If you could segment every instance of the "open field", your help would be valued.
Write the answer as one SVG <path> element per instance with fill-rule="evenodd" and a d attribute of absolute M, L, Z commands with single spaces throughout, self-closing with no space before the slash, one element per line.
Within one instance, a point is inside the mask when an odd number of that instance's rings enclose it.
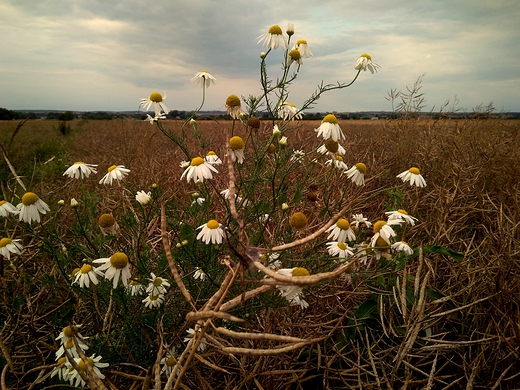
<path fill-rule="evenodd" d="M 340 209 L 349 205 L 348 214 L 362 213 L 372 221 L 384 219 L 386 210 L 404 209 L 419 221 L 402 233 L 413 248 L 427 248 L 404 261 L 383 266 L 376 262 L 327 282 L 305 288 L 306 310 L 284 304 L 275 294 L 258 297 L 229 312 L 247 321 L 233 324 L 216 319 L 206 334 L 211 347 L 190 363 L 185 376 L 184 388 L 296 389 L 341 388 L 430 388 L 507 389 L 520 387 L 520 148 L 519 123 L 500 120 L 400 120 L 390 121 L 339 121 L 346 136 L 344 161 L 349 167 L 358 162 L 366 163 L 365 187 L 357 187 L 326 165 L 324 156 L 308 162 L 304 171 L 290 170 L 281 181 L 273 180 L 292 210 L 304 212 L 310 221 L 303 233 L 287 229 L 289 214 L 276 209 L 271 222 L 258 234 L 258 216 L 252 212 L 243 213 L 251 246 L 268 248 L 309 234 L 319 228 Z M 158 187 L 157 205 L 166 204 L 169 236 L 172 246 L 184 238 L 178 219 L 194 227 L 212 217 L 236 227 L 227 209 L 216 201 L 193 212 L 191 193 L 198 191 L 217 199 L 219 191 L 228 188 L 229 176 L 225 162 L 209 185 L 200 186 L 179 179 L 184 171 L 178 164 L 187 157 L 153 124 L 136 120 L 119 119 L 110 121 L 71 121 L 69 134 L 59 132 L 59 121 L 29 120 L 15 133 L 17 122 L 0 121 L 0 139 L 5 155 L 27 189 L 36 192 L 52 209 L 41 226 L 5 222 L 2 237 L 22 237 L 24 253 L 3 261 L 0 364 L 2 388 L 49 388 L 58 381 L 49 378 L 59 346 L 54 339 L 69 322 L 82 324 L 81 333 L 91 337 L 92 349 L 110 363 L 104 383 L 107 388 L 150 388 L 165 344 L 182 346 L 186 328 L 185 315 L 192 310 L 177 291 L 161 243 L 160 219 L 152 218 L 140 229 L 142 216 L 133 198 L 137 190 L 149 190 L 154 183 Z M 99 254 L 92 247 L 138 248 L 161 266 L 172 285 L 168 309 L 151 316 L 138 306 L 114 303 L 102 287 L 92 293 L 70 287 L 70 267 L 80 265 L 86 253 Z M 224 160 L 231 122 L 199 121 L 199 139 L 188 124 L 184 129 L 191 157 L 213 150 Z M 323 255 L 324 235 L 282 255 L 285 267 L 306 267 L 314 273 L 333 270 Z M 270 159 L 251 185 L 245 178 L 256 166 L 246 150 L 246 160 L 240 173 L 246 198 L 254 203 L 257 215 L 263 210 L 262 200 L 269 194 Z M 288 150 L 312 151 L 320 144 L 314 130 L 321 122 L 293 122 L 285 133 Z M 82 217 L 86 226 L 94 226 L 99 214 L 111 212 L 125 229 L 115 241 L 82 232 L 78 224 Z M 278 343 L 261 337 L 229 338 L 214 329 L 224 325 L 236 332 L 261 333 L 315 340 L 298 348 L 274 351 Z M 222 282 L 221 263 L 211 267 L 219 276 L 202 287 L 187 275 L 182 275 L 199 309 Z M 4 159 L 0 163 L 3 198 L 16 205 L 24 192 Z M 234 133 L 259 149 L 271 137 L 273 123 L 262 122 L 259 130 L 251 130 L 237 122 Z M 81 184 L 61 175 L 75 160 L 99 165 L 97 176 Z M 131 170 L 123 186 L 102 186 L 97 183 L 110 165 L 123 165 Z M 395 176 L 413 166 L 419 167 L 428 187 L 417 188 L 402 184 Z M 216 255 L 193 245 L 194 262 L 183 264 L 180 252 L 173 256 L 187 269 Z M 181 135 L 182 121 L 163 121 L 165 130 Z M 89 236 L 94 245 L 83 251 L 72 238 Z M 78 216 L 69 206 L 71 197 L 80 200 L 83 215 Z M 231 296 L 240 296 L 242 287 L 240 279 L 231 287 Z M 218 254 L 236 258 L 224 243 Z M 61 259 L 61 245 L 70 249 L 67 261 Z M 114 310 L 113 328 L 106 324 L 109 311 Z M 247 273 L 248 289 L 259 285 Z M 306 194 L 317 191 L 317 201 L 310 201 Z M 99 293 L 95 310 L 90 306 Z M 62 198 L 66 203 L 62 208 L 56 204 Z"/>

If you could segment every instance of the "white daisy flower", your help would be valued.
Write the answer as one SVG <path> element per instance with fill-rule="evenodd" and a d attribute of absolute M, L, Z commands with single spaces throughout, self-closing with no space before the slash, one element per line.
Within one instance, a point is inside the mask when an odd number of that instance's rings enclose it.
<path fill-rule="evenodd" d="M 363 186 L 364 184 L 364 175 L 366 172 L 366 166 L 364 163 L 358 162 L 360 163 L 357 163 L 344 173 L 346 173 L 347 174 L 347 178 L 352 180 L 355 184 L 359 186 Z"/>
<path fill-rule="evenodd" d="M 92 174 L 96 174 L 97 172 L 96 168 L 98 164 L 87 164 L 83 162 L 76 162 L 66 170 L 63 174 L 63 176 L 67 176 L 71 178 L 78 179 L 88 178 Z"/>
<path fill-rule="evenodd" d="M 142 301 L 145 305 L 145 307 L 151 309 L 160 307 L 164 301 L 164 295 L 161 293 L 155 295 L 151 294 L 149 295 L 144 299 Z"/>
<path fill-rule="evenodd" d="M 105 379 L 105 375 L 101 373 L 100 368 L 105 368 L 110 365 L 107 363 L 102 363 L 99 361 L 103 358 L 100 356 L 95 357 L 95 354 L 87 358 L 88 364 L 92 369 L 99 379 Z M 68 377 L 70 384 L 77 388 L 77 387 L 82 386 L 82 387 L 86 386 L 86 383 L 75 369 L 72 369 Z M 89 376 L 86 366 L 86 364 L 81 358 L 77 357 L 74 359 L 79 368 L 85 375 Z M 73 385 L 74 379 L 76 381 Z"/>
<path fill-rule="evenodd" d="M 356 249 L 355 256 L 358 260 L 359 259 L 360 264 L 365 265 L 367 265 L 369 260 L 370 260 L 369 253 L 369 245 L 365 243 L 361 243 L 354 246 L 355 251 Z"/>
<path fill-rule="evenodd" d="M 347 169 L 348 169 L 348 167 L 344 162 L 342 156 L 338 155 L 336 155 L 333 159 L 327 160 L 325 164 L 328 165 L 334 166 L 334 167 L 343 171 Z"/>
<path fill-rule="evenodd" d="M 137 202 L 138 202 L 142 205 L 146 205 L 150 203 L 152 201 L 151 192 L 139 191 L 137 191 L 135 198 Z"/>
<path fill-rule="evenodd" d="M 187 343 L 192 339 L 195 334 L 195 330 L 193 328 L 189 328 L 186 332 L 188 333 L 188 336 L 182 340 L 186 343 Z M 207 339 L 204 337 L 203 337 L 197 349 L 198 352 L 202 352 L 206 349 L 207 345 Z M 201 332 L 200 328 L 197 332 Z"/>
<path fill-rule="evenodd" d="M 404 209 L 398 209 L 400 210 L 387 212 L 385 213 L 388 217 L 387 223 L 390 225 L 400 224 L 403 223 L 407 223 L 413 226 L 415 225 L 415 221 L 418 219 L 414 217 L 409 215 Z"/>
<path fill-rule="evenodd" d="M 372 223 L 368 221 L 368 219 L 361 214 L 355 214 L 352 216 L 353 220 L 351 223 L 351 225 L 355 225 L 358 229 L 360 225 L 363 224 L 368 228 L 372 227 Z"/>
<path fill-rule="evenodd" d="M 159 92 L 152 92 L 148 98 L 142 98 L 141 100 L 140 107 L 147 111 L 152 107 L 155 114 L 155 116 L 161 116 L 163 111 L 165 115 L 168 114 L 170 110 L 168 108 L 165 104 L 163 100 L 167 97 L 166 95 L 162 96 Z"/>
<path fill-rule="evenodd" d="M 146 119 L 143 119 L 149 121 L 152 125 L 160 120 L 165 120 L 166 118 L 166 116 L 165 115 L 161 113 L 162 114 L 157 114 L 153 117 L 148 114 L 147 115 Z"/>
<path fill-rule="evenodd" d="M 108 168 L 107 173 L 99 182 L 99 184 L 101 184 L 108 185 L 106 184 L 112 185 L 113 181 L 115 180 L 119 181 L 121 180 L 126 176 L 127 176 L 130 171 L 130 169 L 125 168 L 124 165 L 113 165 Z"/>
<path fill-rule="evenodd" d="M 200 206 L 201 206 L 205 203 L 206 199 L 207 198 L 202 197 L 198 197 L 194 200 L 193 200 L 191 204 L 192 206 L 196 204 Z"/>
<path fill-rule="evenodd" d="M 155 296 L 161 294 L 166 294 L 167 288 L 169 288 L 170 284 L 167 280 L 160 277 L 158 277 L 153 273 L 151 273 L 151 278 L 149 278 L 150 282 L 146 290 L 146 292 L 150 294 Z"/>
<path fill-rule="evenodd" d="M 287 49 L 288 45 L 286 41 L 281 28 L 277 25 L 272 25 L 269 29 L 267 33 L 263 34 L 257 38 L 258 42 L 256 43 L 261 43 L 266 46 L 270 49 L 276 49 L 281 46 L 283 49 Z"/>
<path fill-rule="evenodd" d="M 279 143 L 278 141 L 279 146 L 283 147 L 287 146 L 287 138 L 286 136 L 282 136 L 279 141 Z"/>
<path fill-rule="evenodd" d="M 302 57 L 308 58 L 312 56 L 314 56 L 313 55 L 308 46 L 308 44 L 306 40 L 298 40 L 294 46 L 293 45 L 293 49 L 297 49 L 300 53 Z"/>
<path fill-rule="evenodd" d="M 211 83 L 215 84 L 216 78 L 211 75 L 210 73 L 205 70 L 204 70 L 195 74 L 195 75 L 191 80 L 192 82 L 195 81 L 203 87 L 201 88 L 208 88 L 212 84 Z"/>
<path fill-rule="evenodd" d="M 290 36 L 294 35 L 294 24 L 292 23 L 288 23 L 286 30 L 287 35 Z"/>
<path fill-rule="evenodd" d="M 220 165 L 222 164 L 222 160 L 218 157 L 214 151 L 208 151 L 208 152 L 205 158 L 206 162 L 212 165 Z"/>
<path fill-rule="evenodd" d="M 105 271 L 104 275 L 106 279 L 113 279 L 113 286 L 114 290 L 117 286 L 120 277 L 126 287 L 130 278 L 129 264 L 127 255 L 121 252 L 116 252 L 109 258 L 102 258 L 92 261 L 95 263 L 100 263 L 104 264 L 97 268 L 100 271 Z"/>
<path fill-rule="evenodd" d="M 296 64 L 300 65 L 303 63 L 301 53 L 296 49 L 291 49 L 287 54 L 286 67 L 288 68 L 294 63 L 298 63 Z"/>
<path fill-rule="evenodd" d="M 76 274 L 74 280 L 71 284 L 78 284 L 80 288 L 86 287 L 89 288 L 91 281 L 95 285 L 99 284 L 98 283 L 97 275 L 103 276 L 103 273 L 89 264 L 84 264 Z"/>
<path fill-rule="evenodd" d="M 275 125 L 273 128 L 273 134 L 274 136 L 278 136 L 282 133 L 281 132 L 279 128 L 278 125 Z"/>
<path fill-rule="evenodd" d="M 228 96 L 225 103 L 226 109 L 231 117 L 234 119 L 240 119 L 245 113 L 241 108 L 241 103 L 240 98 L 236 95 L 233 94 Z"/>
<path fill-rule="evenodd" d="M 288 302 L 292 305 L 300 305 L 301 309 L 305 309 L 308 307 L 308 303 L 303 299 L 302 287 L 294 285 L 277 285 L 276 287 L 280 290 L 280 294 L 287 299 Z M 311 274 L 305 268 L 301 267 L 295 267 L 297 268 L 281 269 L 277 270 L 276 272 L 281 275 L 286 276 L 308 276 Z"/>
<path fill-rule="evenodd" d="M 67 381 L 68 379 L 69 371 L 71 367 L 72 367 L 70 363 L 68 362 L 66 357 L 60 357 L 57 361 L 57 362 L 60 366 L 55 367 L 51 373 L 50 377 L 52 378 L 57 375 L 59 380 L 62 381 Z"/>
<path fill-rule="evenodd" d="M 206 280 L 207 279 L 207 275 L 201 268 L 197 267 L 196 267 L 194 272 L 193 274 L 193 278 L 195 279 L 199 279 L 202 281 Z"/>
<path fill-rule="evenodd" d="M 166 353 L 165 357 L 161 359 L 160 364 L 162 365 L 161 374 L 165 373 L 168 377 L 171 374 L 173 369 L 177 363 L 178 354 L 175 347 L 172 348 Z M 180 371 L 180 368 L 177 369 L 177 375 Z"/>
<path fill-rule="evenodd" d="M 303 159 L 305 155 L 305 152 L 301 150 L 294 150 L 292 155 L 290 159 L 291 161 L 303 163 Z"/>
<path fill-rule="evenodd" d="M 181 161 L 180 165 L 179 163 L 180 168 L 185 169 L 189 167 L 190 166 L 190 162 L 188 161 Z"/>
<path fill-rule="evenodd" d="M 47 204 L 38 197 L 35 193 L 31 192 L 27 192 L 22 196 L 21 203 L 16 206 L 19 211 L 19 220 L 31 224 L 32 220 L 38 223 L 40 222 L 40 214 L 46 214 L 50 209 Z"/>
<path fill-rule="evenodd" d="M 19 212 L 19 210 L 14 206 L 10 203 L 4 200 L 1 200 L 0 203 L 0 216 L 5 217 L 6 217 L 10 214 L 18 214 Z"/>
<path fill-rule="evenodd" d="M 410 182 L 410 186 L 416 185 L 418 187 L 426 187 L 426 182 L 421 174 L 419 169 L 415 167 L 412 167 L 412 168 L 397 175 L 397 178 L 400 178 L 404 183 L 409 182 Z"/>
<path fill-rule="evenodd" d="M 24 247 L 19 243 L 20 239 L 2 238 L 0 240 L 0 254 L 5 258 L 10 261 L 11 254 L 21 255 L 21 251 Z"/>
<path fill-rule="evenodd" d="M 131 278 L 128 284 L 125 288 L 126 292 L 132 296 L 140 295 L 141 293 L 145 291 L 145 287 L 141 284 L 139 280 L 135 278 Z"/>
<path fill-rule="evenodd" d="M 215 220 L 209 220 L 207 223 L 200 226 L 195 230 L 201 229 L 197 236 L 197 240 L 202 240 L 206 244 L 212 243 L 213 244 L 221 244 L 223 240 L 225 234 L 224 230 L 219 222 Z"/>
<path fill-rule="evenodd" d="M 317 150 L 317 152 L 321 154 L 325 154 L 330 153 L 334 155 L 339 155 L 343 156 L 346 152 L 346 151 L 338 142 L 333 140 L 334 139 L 328 138 Z"/>
<path fill-rule="evenodd" d="M 377 221 L 374 225 L 373 229 L 374 233 L 373 237 L 372 237 L 370 245 L 373 247 L 381 247 L 391 245 L 391 238 L 396 236 L 396 233 L 388 223 L 384 221 Z"/>
<path fill-rule="evenodd" d="M 345 139 L 345 137 L 338 123 L 337 117 L 333 114 L 329 114 L 324 117 L 319 128 L 314 130 L 318 133 L 317 136 L 322 136 L 322 138 L 326 140 L 332 138 L 335 142 L 340 140 Z"/>
<path fill-rule="evenodd" d="M 237 161 L 240 164 L 242 164 L 244 160 L 244 152 L 245 144 L 242 138 L 238 136 L 233 136 L 229 141 L 229 146 L 232 152 L 231 157 L 233 162 Z"/>
<path fill-rule="evenodd" d="M 413 250 L 406 242 L 402 241 L 400 241 L 393 243 L 391 246 L 391 248 L 398 252 L 401 251 L 405 253 L 407 255 L 411 255 L 415 252 Z"/>
<path fill-rule="evenodd" d="M 343 242 L 330 242 L 325 245 L 327 246 L 329 255 L 333 256 L 337 256 L 340 258 L 346 258 L 352 256 L 354 254 L 352 250 L 348 245 Z"/>
<path fill-rule="evenodd" d="M 79 328 L 83 325 L 70 325 L 65 327 L 64 327 L 56 339 L 55 338 L 56 341 L 61 340 L 61 344 L 63 345 L 72 340 L 73 336 L 79 339 L 87 339 L 79 333 Z"/>
<path fill-rule="evenodd" d="M 330 232 L 327 238 L 333 240 L 341 242 L 353 241 L 356 239 L 355 234 L 351 227 L 347 219 L 340 218 L 336 223 L 328 228 L 325 232 Z"/>
<path fill-rule="evenodd" d="M 203 182 L 205 178 L 206 179 L 213 179 L 213 172 L 218 173 L 218 171 L 214 168 L 212 164 L 208 163 L 206 160 L 201 157 L 196 157 L 191 160 L 190 166 L 182 173 L 180 180 L 186 176 L 187 182 L 190 182 L 190 180 Z"/>
<path fill-rule="evenodd" d="M 361 70 L 365 71 L 368 69 L 373 75 L 373 73 L 378 71 L 381 67 L 377 64 L 373 62 L 371 56 L 365 53 L 364 52 L 357 60 L 354 66 L 355 69 L 360 71 Z"/>
<path fill-rule="evenodd" d="M 76 346 L 73 340 L 71 339 L 66 342 L 66 343 L 62 344 L 55 354 L 56 358 L 57 361 L 59 359 L 64 355 L 66 350 L 72 357 L 79 358 L 79 354 L 77 350 Z M 89 349 L 89 348 L 81 339 L 77 338 L 77 340 L 79 347 L 82 351 L 85 351 Z"/>
<path fill-rule="evenodd" d="M 283 101 L 279 106 L 277 112 L 277 117 L 286 120 L 302 119 L 304 114 L 300 111 L 298 109 L 295 105 L 290 103 L 287 101 Z M 277 128 L 277 124 L 275 127 Z M 273 133 L 274 135 L 274 130 Z"/>

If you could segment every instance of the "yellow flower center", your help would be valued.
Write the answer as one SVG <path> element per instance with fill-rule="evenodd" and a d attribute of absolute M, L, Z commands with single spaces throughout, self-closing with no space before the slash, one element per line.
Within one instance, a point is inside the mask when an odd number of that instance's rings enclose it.
<path fill-rule="evenodd" d="M 229 141 L 230 148 L 234 151 L 242 149 L 244 149 L 245 145 L 245 144 L 242 138 L 238 136 L 233 136 Z"/>
<path fill-rule="evenodd" d="M 335 115 L 333 114 L 327 114 L 322 121 L 322 123 L 325 122 L 333 124 L 338 124 L 338 121 Z"/>
<path fill-rule="evenodd" d="M 298 40 L 296 44 L 297 46 L 302 45 L 307 45 L 307 41 L 305 40 Z"/>
<path fill-rule="evenodd" d="M 7 201 L 3 200 L 1 200 L 0 203 L 0 207 L 7 203 Z"/>
<path fill-rule="evenodd" d="M 290 218 L 289 222 L 292 227 L 297 230 L 303 229 L 307 224 L 308 222 L 307 217 L 301 212 L 295 212 Z"/>
<path fill-rule="evenodd" d="M 338 155 L 336 155 L 335 158 L 338 162 L 339 161 L 343 162 L 343 160 L 342 156 Z"/>
<path fill-rule="evenodd" d="M 378 233 L 381 229 L 383 226 L 387 224 L 385 221 L 380 221 L 382 220 L 378 221 L 374 224 L 373 231 L 374 233 Z"/>
<path fill-rule="evenodd" d="M 273 153 L 277 150 L 276 149 L 275 145 L 271 143 L 272 144 L 268 145 L 266 149 L 268 153 Z"/>
<path fill-rule="evenodd" d="M 110 259 L 111 266 L 117 269 L 121 269 L 125 268 L 128 264 L 128 259 L 127 255 L 121 252 L 117 252 L 111 256 Z"/>
<path fill-rule="evenodd" d="M 84 165 L 85 163 L 81 161 L 77 162 L 76 162 L 72 165 Z"/>
<path fill-rule="evenodd" d="M 102 214 L 99 218 L 98 223 L 101 228 L 108 228 L 112 227 L 115 223 L 116 221 L 114 217 L 110 214 Z"/>
<path fill-rule="evenodd" d="M 92 270 L 92 266 L 88 264 L 84 264 L 81 268 L 80 272 L 83 274 L 86 274 Z"/>
<path fill-rule="evenodd" d="M 191 160 L 190 166 L 200 166 L 200 165 L 204 164 L 205 160 L 201 157 L 196 157 Z"/>
<path fill-rule="evenodd" d="M 268 33 L 274 35 L 282 35 L 282 30 L 278 25 L 274 25 L 269 28 Z"/>
<path fill-rule="evenodd" d="M 350 228 L 350 224 L 349 224 L 348 220 L 341 218 L 337 221 L 336 226 L 339 228 L 343 230 L 348 230 Z"/>
<path fill-rule="evenodd" d="M 107 171 L 110 172 L 114 171 L 113 170 L 117 168 L 117 166 L 115 165 L 113 165 L 109 167 Z"/>
<path fill-rule="evenodd" d="M 62 357 L 58 359 L 57 363 L 61 365 L 61 364 L 65 364 L 67 360 L 67 358 L 66 357 Z"/>
<path fill-rule="evenodd" d="M 232 94 L 231 96 L 230 94 L 226 100 L 226 106 L 231 107 L 240 107 L 241 105 L 240 99 L 239 99 L 237 95 Z"/>
<path fill-rule="evenodd" d="M 295 267 L 292 272 L 292 276 L 310 276 L 310 274 L 308 270 L 302 267 Z"/>
<path fill-rule="evenodd" d="M 140 284 L 140 283 L 138 279 L 134 279 L 130 280 L 130 285 L 131 285 L 135 286 Z"/>
<path fill-rule="evenodd" d="M 363 57 L 369 59 L 367 60 L 371 60 L 371 56 L 368 54 L 364 53 L 359 57 Z"/>
<path fill-rule="evenodd" d="M 159 103 L 163 101 L 162 95 L 161 94 L 157 92 L 150 93 L 149 100 L 156 103 Z"/>
<path fill-rule="evenodd" d="M 65 343 L 65 348 L 67 349 L 71 349 L 74 345 L 73 340 L 71 339 L 69 340 Z"/>
<path fill-rule="evenodd" d="M 162 278 L 158 277 L 154 279 L 153 284 L 156 287 L 161 286 L 163 281 Z"/>
<path fill-rule="evenodd" d="M 338 142 L 335 141 L 331 138 L 327 139 L 324 144 L 327 150 L 332 153 L 336 153 L 338 150 L 339 146 Z"/>
<path fill-rule="evenodd" d="M 209 220 L 206 225 L 208 228 L 214 230 L 214 229 L 218 229 L 220 225 L 218 221 L 214 220 Z"/>
<path fill-rule="evenodd" d="M 81 268 L 74 268 L 71 274 L 73 277 L 77 275 L 77 273 L 81 271 Z"/>
<path fill-rule="evenodd" d="M 166 365 L 170 367 L 174 366 L 177 362 L 175 358 L 174 357 L 170 357 L 165 360 Z"/>
<path fill-rule="evenodd" d="M 408 215 L 407 211 L 403 209 L 398 209 L 397 211 L 402 214 L 407 215 Z"/>
<path fill-rule="evenodd" d="M 348 246 L 344 244 L 346 243 L 340 242 L 338 242 L 337 245 L 338 248 L 342 250 L 345 250 L 347 247 Z"/>
<path fill-rule="evenodd" d="M 86 371 L 86 365 L 84 361 L 82 360 L 81 359 L 78 363 L 78 366 L 81 371 Z M 88 357 L 87 360 L 90 367 L 94 367 L 94 362 L 92 358 Z"/>
<path fill-rule="evenodd" d="M 70 338 L 78 334 L 78 330 L 77 326 L 72 325 L 66 326 L 68 327 L 63 328 L 63 332 L 66 337 Z"/>
<path fill-rule="evenodd" d="M 413 174 L 418 175 L 420 174 L 420 170 L 418 168 L 414 167 L 413 167 L 409 169 L 409 172 Z"/>
<path fill-rule="evenodd" d="M 201 70 L 201 73 L 210 73 L 206 70 Z"/>
<path fill-rule="evenodd" d="M 360 163 L 355 164 L 356 169 L 363 174 L 365 174 L 366 170 L 366 166 L 365 164 L 360 162 Z"/>
<path fill-rule="evenodd" d="M 216 156 L 216 153 L 213 151 L 208 151 L 207 155 L 210 156 Z"/>
<path fill-rule="evenodd" d="M 297 61 L 301 59 L 301 55 L 299 51 L 296 49 L 292 49 L 288 54 L 291 58 L 293 61 Z"/>
<path fill-rule="evenodd" d="M 159 297 L 159 295 L 149 295 L 149 299 L 152 301 L 156 301 Z"/>
<path fill-rule="evenodd" d="M 26 192 L 22 197 L 22 204 L 26 206 L 29 206 L 35 204 L 39 199 L 39 198 L 35 193 L 31 192 Z"/>
<path fill-rule="evenodd" d="M 12 240 L 13 239 L 7 238 L 2 238 L 0 241 L 0 248 L 2 248 L 8 245 L 9 244 L 11 244 Z"/>

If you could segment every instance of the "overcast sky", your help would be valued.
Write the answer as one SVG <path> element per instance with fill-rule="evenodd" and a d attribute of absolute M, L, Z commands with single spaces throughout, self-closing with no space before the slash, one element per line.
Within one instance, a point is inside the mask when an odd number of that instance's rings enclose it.
<path fill-rule="evenodd" d="M 275 23 L 285 31 L 288 21 L 295 25 L 294 39 L 306 39 L 315 57 L 304 59 L 297 81 L 291 86 L 290 102 L 299 107 L 321 83 L 349 82 L 355 75 L 354 62 L 360 54 L 367 53 L 382 67 L 378 74 L 363 73 L 350 88 L 331 92 L 320 99 L 313 111 L 338 111 L 391 110 L 391 104 L 384 98 L 391 89 L 404 90 L 424 73 L 423 88 L 429 111 L 457 98 L 459 108 L 470 111 L 478 105 L 493 102 L 498 111 L 520 111 L 520 0 L 332 0 L 314 1 L 292 0 L 279 1 L 245 0 L 123 0 L 0 0 L 0 106 L 9 109 L 36 109 L 101 111 L 138 110 L 140 99 L 155 91 L 168 94 L 165 102 L 170 109 L 195 110 L 200 104 L 201 88 L 189 81 L 197 71 L 208 70 L 217 80 L 217 84 L 209 88 L 204 110 L 222 110 L 227 95 L 259 94 L 259 53 L 264 50 L 256 39 Z M 283 53 L 279 48 L 268 56 L 269 71 L 274 80 L 279 74 Z"/>

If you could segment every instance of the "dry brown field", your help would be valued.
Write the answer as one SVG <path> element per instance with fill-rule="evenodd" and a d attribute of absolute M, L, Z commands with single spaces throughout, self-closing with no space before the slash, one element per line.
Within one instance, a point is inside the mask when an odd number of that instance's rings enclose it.
<path fill-rule="evenodd" d="M 495 119 L 440 120 L 413 119 L 409 120 L 339 121 L 347 140 L 342 143 L 346 150 L 345 161 L 349 166 L 361 161 L 367 165 L 366 184 L 362 189 L 346 189 L 346 183 L 339 181 L 322 190 L 344 192 L 354 202 L 362 202 L 366 194 L 378 193 L 362 206 L 372 211 L 371 220 L 384 217 L 385 207 L 402 195 L 405 209 L 420 220 L 406 238 L 416 246 L 435 245 L 464 255 L 459 261 L 443 253 L 430 254 L 407 265 L 401 278 L 413 277 L 440 295 L 430 299 L 423 298 L 410 312 L 397 315 L 396 307 L 381 300 L 373 326 L 361 329 L 357 344 L 340 349 L 318 344 L 307 352 L 290 351 L 272 356 L 246 356 L 236 359 L 212 354 L 204 357 L 213 363 L 194 368 L 196 384 L 202 388 L 244 388 L 289 389 L 322 388 L 326 378 L 340 388 L 372 389 L 381 388 L 436 388 L 499 389 L 520 388 L 520 127 L 518 122 Z M 41 120 L 27 121 L 13 137 L 17 122 L 0 122 L 0 139 L 5 155 L 30 187 L 38 191 L 49 204 L 79 195 L 61 174 L 67 166 L 76 161 L 98 164 L 100 172 L 115 163 L 132 169 L 127 181 L 132 189 L 146 189 L 155 183 L 163 190 L 165 199 L 183 196 L 194 188 L 179 179 L 182 173 L 179 163 L 186 158 L 157 128 L 144 121 L 129 119 L 116 119 L 109 121 L 71 121 L 69 134 L 63 135 L 58 131 L 58 122 Z M 296 336 L 304 338 L 328 337 L 344 325 L 327 322 L 331 315 L 347 318 L 366 295 L 352 295 L 339 280 L 314 289 L 308 296 L 310 307 L 304 316 L 268 311 L 248 325 L 250 331 L 277 332 L 281 327 Z M 16 371 L 19 388 L 32 388 L 24 380 L 34 377 L 24 371 L 23 364 L 46 365 L 38 358 L 49 345 L 49 339 L 38 330 L 31 330 L 31 319 L 19 319 L 20 329 L 2 329 L 2 341 Z M 200 147 L 188 124 L 185 129 L 193 156 L 212 150 L 224 157 L 231 121 L 201 121 L 197 125 L 207 144 Z M 321 122 L 303 121 L 293 123 L 287 132 L 288 148 L 309 151 L 319 144 L 314 130 Z M 397 186 L 396 175 L 412 166 L 419 167 L 428 184 L 425 189 Z M 234 134 L 264 140 L 271 137 L 273 122 L 262 121 L 261 128 L 253 133 L 239 123 Z M 4 194 L 16 184 L 4 160 L 0 166 Z M 181 133 L 182 121 L 163 121 L 165 129 L 175 134 Z M 95 181 L 85 184 L 85 189 L 109 194 L 112 188 L 100 188 Z M 12 345 L 14 331 L 27 334 L 19 346 Z M 226 174 L 215 179 L 216 187 L 227 188 Z M 0 359 L 3 380 L 9 365 L 5 359 Z M 294 177 L 288 192 L 299 188 L 299 177 Z M 314 180 L 319 187 L 324 185 L 318 174 Z M 44 343 L 30 342 L 29 334 Z M 261 348 L 266 346 L 259 342 L 254 347 Z M 421 293 L 417 283 L 415 293 Z"/>

